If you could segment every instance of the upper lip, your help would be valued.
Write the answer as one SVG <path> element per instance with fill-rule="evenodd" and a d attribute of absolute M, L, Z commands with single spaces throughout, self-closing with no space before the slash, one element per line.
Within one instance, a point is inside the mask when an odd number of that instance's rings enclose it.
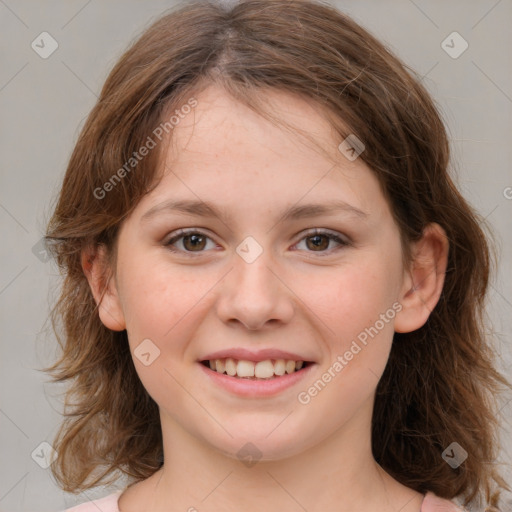
<path fill-rule="evenodd" d="M 283 359 L 288 360 L 313 362 L 311 358 L 304 357 L 294 353 L 271 348 L 255 351 L 243 348 L 230 348 L 210 353 L 201 358 L 200 361 L 220 359 L 228 358 L 232 358 L 237 360 L 258 361 Z"/>

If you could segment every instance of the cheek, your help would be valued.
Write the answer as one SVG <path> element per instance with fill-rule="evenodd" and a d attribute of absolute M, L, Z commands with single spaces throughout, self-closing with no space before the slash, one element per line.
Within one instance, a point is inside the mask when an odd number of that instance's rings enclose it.
<path fill-rule="evenodd" d="M 333 427 L 347 420 L 371 397 L 386 366 L 393 339 L 393 319 L 396 313 L 392 306 L 395 303 L 393 277 L 388 264 L 379 263 L 379 258 L 361 259 L 330 274 L 329 278 L 317 283 L 307 304 L 322 319 L 326 357 L 322 362 L 320 379 L 324 384 L 311 383 L 313 398 L 316 388 L 320 391 L 313 400 L 321 417 L 326 417 L 326 411 L 330 411 Z M 341 408 L 333 408 L 333 404 L 344 404 Z"/>
<path fill-rule="evenodd" d="M 172 266 L 161 258 L 149 261 L 147 256 L 139 257 L 134 253 L 123 267 L 124 277 L 122 295 L 129 344 L 137 374 L 148 393 L 158 404 L 167 404 L 170 408 L 172 403 L 178 410 L 184 403 L 183 388 L 177 383 L 183 381 L 183 375 L 180 375 L 179 367 L 187 357 L 187 344 L 191 334 L 197 326 L 197 316 L 204 313 L 203 299 L 215 281 L 213 277 L 193 275 L 191 271 L 185 272 L 177 266 Z M 145 362 L 139 355 L 149 354 Z"/>
<path fill-rule="evenodd" d="M 395 278 L 396 272 L 372 258 L 361 262 L 347 264 L 331 271 L 322 279 L 316 279 L 313 287 L 310 282 L 305 301 L 333 332 L 333 336 L 354 334 L 375 322 L 381 313 L 385 313 L 392 305 L 396 298 L 397 284 Z"/>
<path fill-rule="evenodd" d="M 322 320 L 325 327 L 326 351 L 329 355 L 325 365 L 327 369 L 333 366 L 341 355 L 342 361 L 331 371 L 339 376 L 338 382 L 343 381 L 344 393 L 348 393 L 346 400 L 365 380 L 371 388 L 381 376 L 388 359 L 394 332 L 394 318 L 396 314 L 398 281 L 400 266 L 392 254 L 385 258 L 380 254 L 370 253 L 333 271 L 313 287 L 309 296 L 308 305 Z"/>
<path fill-rule="evenodd" d="M 187 315 L 192 318 L 194 309 L 199 306 L 201 299 L 212 285 L 206 274 L 203 278 L 179 267 L 170 265 L 164 258 L 156 258 L 152 261 L 134 256 L 125 267 L 125 278 L 123 288 L 123 308 L 126 318 L 127 331 L 134 344 L 145 338 L 154 338 L 160 344 L 168 344 L 169 339 L 180 340 L 176 333 L 182 331 L 187 322 Z"/>

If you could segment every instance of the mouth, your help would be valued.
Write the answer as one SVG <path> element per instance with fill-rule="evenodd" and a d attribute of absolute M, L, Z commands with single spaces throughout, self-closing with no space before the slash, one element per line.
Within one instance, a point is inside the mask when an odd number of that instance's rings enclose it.
<path fill-rule="evenodd" d="M 199 362 L 204 366 L 217 373 L 226 375 L 237 379 L 254 380 L 270 380 L 287 375 L 301 372 L 315 363 L 311 361 L 300 361 L 280 359 L 271 359 L 260 361 L 237 360 L 232 358 L 222 358 L 224 359 L 204 360 Z"/>

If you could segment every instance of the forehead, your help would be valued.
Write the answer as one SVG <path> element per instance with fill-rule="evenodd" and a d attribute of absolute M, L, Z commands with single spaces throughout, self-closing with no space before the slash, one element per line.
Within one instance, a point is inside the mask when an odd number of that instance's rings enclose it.
<path fill-rule="evenodd" d="M 195 96 L 197 104 L 191 112 L 181 118 L 170 134 L 160 173 L 164 176 L 153 195 L 152 206 L 165 199 L 190 199 L 236 207 L 253 208 L 255 212 L 277 205 L 288 205 L 300 202 L 344 201 L 364 211 L 378 210 L 380 193 L 376 177 L 360 158 L 351 162 L 338 149 L 339 139 L 328 121 L 313 104 L 298 96 L 278 91 L 265 91 L 266 107 L 275 116 L 292 126 L 292 131 L 275 124 L 234 99 L 221 88 L 212 85 Z M 296 133 L 293 128 L 301 130 L 313 138 L 314 143 Z"/>
<path fill-rule="evenodd" d="M 287 92 L 269 89 L 256 93 L 258 99 L 265 111 L 277 119 L 281 124 L 275 124 L 233 97 L 218 85 L 211 85 L 196 96 L 197 104 L 190 113 L 182 118 L 170 135 L 172 147 L 169 157 L 179 157 L 181 153 L 202 153 L 215 156 L 230 154 L 243 149 L 259 156 L 266 150 L 270 152 L 269 157 L 285 154 L 289 157 L 291 153 L 298 153 L 302 158 L 310 159 L 315 152 L 323 153 L 325 158 L 337 161 L 339 156 L 337 149 L 337 137 L 327 119 L 319 112 L 320 107 L 312 101 Z"/>

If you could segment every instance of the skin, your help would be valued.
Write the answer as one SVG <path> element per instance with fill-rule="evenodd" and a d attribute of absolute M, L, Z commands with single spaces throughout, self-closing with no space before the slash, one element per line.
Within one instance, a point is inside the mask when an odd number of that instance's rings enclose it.
<path fill-rule="evenodd" d="M 114 277 L 105 280 L 106 252 L 83 253 L 83 267 L 99 307 L 100 319 L 111 330 L 127 330 L 131 352 L 147 337 L 160 349 L 160 355 L 147 367 L 134 355 L 134 365 L 145 388 L 159 406 L 166 464 L 150 478 L 127 489 L 118 501 L 121 512 L 150 511 L 266 511 L 419 512 L 423 496 L 394 480 L 375 461 L 371 452 L 371 417 L 376 387 L 387 362 L 394 332 L 408 332 L 422 327 L 440 297 L 447 263 L 448 244 L 444 231 L 436 223 L 428 226 L 422 239 L 413 246 L 414 262 L 406 268 L 402 264 L 399 230 L 373 173 L 360 158 L 351 162 L 338 151 L 339 140 L 315 107 L 295 96 L 274 91 L 266 95 L 275 113 L 321 140 L 330 158 L 296 136 L 272 124 L 226 95 L 220 87 L 212 86 L 197 96 L 198 106 L 175 127 L 162 171 L 165 175 L 156 189 L 144 197 L 121 227 Z M 275 347 L 306 355 L 318 363 L 309 377 L 272 398 L 240 398 L 210 383 L 196 361 L 211 351 L 232 347 L 259 348 Z M 397 301 L 403 309 L 307 404 L 299 403 L 296 396 L 317 381 L 365 328 L 371 326 Z M 170 198 L 208 201 L 224 209 L 231 217 L 225 221 L 167 212 L 142 223 L 141 216 L 154 206 Z M 278 223 L 279 216 L 286 208 L 296 204 L 323 203 L 341 199 L 367 213 L 365 221 L 345 212 Z M 179 228 L 197 228 L 208 237 L 196 251 L 182 238 L 173 243 L 177 253 L 164 245 Z M 235 250 L 247 236 L 252 236 L 264 251 L 249 265 Z M 263 453 L 261 459 L 249 468 L 237 458 L 238 451 L 249 441 Z M 322 237 L 316 249 L 308 229 L 326 229 L 351 241 L 347 247 Z"/>

